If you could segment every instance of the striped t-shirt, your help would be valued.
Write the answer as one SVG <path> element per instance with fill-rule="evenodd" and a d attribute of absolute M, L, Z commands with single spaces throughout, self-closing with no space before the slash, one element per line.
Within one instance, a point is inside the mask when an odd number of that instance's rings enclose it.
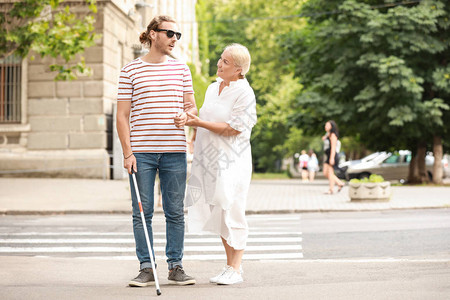
<path fill-rule="evenodd" d="M 188 93 L 194 93 L 192 83 L 191 73 L 187 65 L 171 58 L 163 63 L 155 64 L 147 63 L 138 58 L 122 68 L 120 77 L 117 101 L 131 101 L 131 118 L 130 123 L 131 137 L 131 147 L 133 152 L 153 152 L 157 153 L 170 152 L 186 152 L 186 141 L 184 129 L 175 127 L 174 120 L 175 115 L 184 110 L 183 94 Z"/>

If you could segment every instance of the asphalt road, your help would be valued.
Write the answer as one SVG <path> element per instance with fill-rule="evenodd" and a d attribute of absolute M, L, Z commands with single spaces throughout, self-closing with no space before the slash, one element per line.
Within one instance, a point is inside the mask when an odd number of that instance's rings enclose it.
<path fill-rule="evenodd" d="M 450 294 L 450 209 L 402 211 L 327 213 L 264 215 L 249 215 L 249 223 L 252 230 L 250 257 L 244 259 L 244 283 L 233 286 L 216 286 L 208 283 L 208 278 L 220 270 L 224 262 L 219 255 L 221 250 L 212 236 L 187 236 L 189 249 L 184 265 L 187 272 L 197 278 L 197 285 L 188 287 L 168 286 L 163 256 L 159 258 L 158 274 L 163 294 L 159 299 L 369 299 L 447 299 Z M 131 217 L 127 215 L 64 215 L 42 216 L 0 216 L 0 299 L 145 299 L 157 297 L 153 287 L 135 289 L 127 287 L 127 281 L 137 274 L 137 263 L 132 253 Z M 164 219 L 160 216 L 155 219 L 155 233 L 162 234 L 164 230 Z M 102 247 L 116 248 L 118 252 L 107 255 Z M 164 240 L 162 235 L 157 237 L 163 245 Z M 61 247 L 65 250 L 50 250 Z M 100 252 L 89 253 L 93 249 Z"/>
<path fill-rule="evenodd" d="M 431 209 L 429 210 L 394 210 L 377 212 L 318 213 L 302 214 L 301 226 L 303 235 L 303 249 L 304 259 L 381 259 L 385 258 L 412 259 L 450 259 L 450 209 Z"/>
<path fill-rule="evenodd" d="M 251 231 L 246 256 L 246 260 L 283 259 L 287 260 L 294 259 L 314 260 L 321 259 L 386 259 L 390 258 L 405 259 L 450 259 L 450 209 L 429 209 L 427 210 L 397 210 L 374 212 L 344 212 L 262 215 L 249 215 L 248 220 Z M 0 255 L 18 256 L 85 257 L 107 257 L 135 260 L 131 219 L 129 215 L 57 215 L 45 216 L 33 215 L 0 217 Z M 223 251 L 219 238 L 212 234 L 199 235 L 186 233 L 185 260 L 219 260 L 223 258 Z M 165 232 L 164 217 L 159 214 L 154 217 L 154 231 L 156 252 L 160 259 L 164 260 Z"/>

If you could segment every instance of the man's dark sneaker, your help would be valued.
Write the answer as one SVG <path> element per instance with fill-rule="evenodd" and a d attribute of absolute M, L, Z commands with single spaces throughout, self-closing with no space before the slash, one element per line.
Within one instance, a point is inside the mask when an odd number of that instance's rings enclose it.
<path fill-rule="evenodd" d="M 191 285 L 196 283 L 195 279 L 193 277 L 186 275 L 184 271 L 180 266 L 177 266 L 170 271 L 168 276 L 169 284 L 182 285 Z"/>
<path fill-rule="evenodd" d="M 133 279 L 129 282 L 129 286 L 134 287 L 142 287 L 154 285 L 155 283 L 153 272 L 151 268 L 146 268 L 142 269 L 137 277 Z"/>

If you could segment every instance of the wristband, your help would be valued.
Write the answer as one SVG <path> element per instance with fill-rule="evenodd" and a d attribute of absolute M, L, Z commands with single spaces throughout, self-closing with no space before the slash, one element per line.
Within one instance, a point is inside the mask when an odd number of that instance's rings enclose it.
<path fill-rule="evenodd" d="M 131 157 L 131 156 L 135 154 L 132 153 L 128 156 L 123 158 L 127 159 Z"/>

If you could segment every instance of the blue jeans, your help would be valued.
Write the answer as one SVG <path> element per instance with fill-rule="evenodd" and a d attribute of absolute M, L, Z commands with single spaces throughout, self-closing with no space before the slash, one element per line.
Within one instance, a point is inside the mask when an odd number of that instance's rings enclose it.
<path fill-rule="evenodd" d="M 176 266 L 182 267 L 182 262 L 184 243 L 185 222 L 184 217 L 184 201 L 186 182 L 186 153 L 136 153 L 137 167 L 136 179 L 140 194 L 144 214 L 153 254 L 153 244 L 152 221 L 154 210 L 154 188 L 156 173 L 159 171 L 163 208 L 166 221 L 166 253 L 169 271 Z M 151 263 L 137 199 L 134 186 L 131 175 L 130 176 L 130 181 L 132 200 L 132 206 L 133 228 L 136 245 L 136 254 L 140 262 L 140 269 L 151 268 Z"/>

